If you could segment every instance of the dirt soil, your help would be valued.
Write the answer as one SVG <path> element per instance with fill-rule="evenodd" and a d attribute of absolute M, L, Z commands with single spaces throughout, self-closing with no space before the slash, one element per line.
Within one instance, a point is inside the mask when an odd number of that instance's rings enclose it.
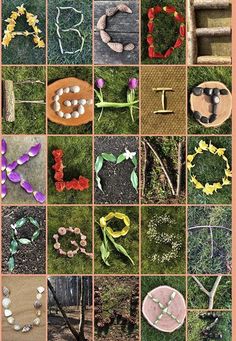
<path fill-rule="evenodd" d="M 27 245 L 21 245 L 20 247 L 15 255 L 15 267 L 12 273 L 15 274 L 41 274 L 45 273 L 45 259 L 46 249 L 45 251 L 46 243 L 45 235 L 46 223 L 46 213 L 44 207 L 3 207 L 2 210 L 2 273 L 9 273 L 7 264 L 10 254 L 9 248 L 10 246 L 10 238 L 11 224 L 14 224 L 18 220 L 23 217 L 31 217 L 37 220 L 40 225 L 40 236 L 34 242 Z M 19 237 L 31 239 L 33 233 L 35 229 L 28 221 L 24 226 L 19 229 Z"/>
<path fill-rule="evenodd" d="M 138 202 L 138 194 L 133 187 L 130 179 L 131 173 L 134 167 L 130 159 L 117 165 L 111 162 L 104 161 L 103 167 L 99 173 L 103 187 L 104 193 L 99 190 L 97 186 L 95 186 L 95 202 L 101 204 L 133 204 Z M 107 153 L 113 153 L 116 157 L 125 152 L 125 147 L 131 152 L 136 151 L 138 157 L 138 139 L 135 137 L 96 137 L 95 140 L 95 161 L 97 156 L 104 152 Z"/>
<path fill-rule="evenodd" d="M 75 339 L 71 332 L 65 323 L 63 318 L 59 312 L 58 315 L 53 314 L 49 314 L 48 317 L 48 340 L 51 341 L 59 341 L 63 340 L 68 341 L 75 341 Z M 84 331 L 85 337 L 88 341 L 92 341 L 92 309 L 88 309 L 90 310 L 86 310 L 85 317 L 86 321 L 85 322 Z M 78 330 L 79 322 L 78 318 L 79 314 L 79 311 L 75 311 L 73 312 L 67 313 L 69 320 L 74 327 Z"/>

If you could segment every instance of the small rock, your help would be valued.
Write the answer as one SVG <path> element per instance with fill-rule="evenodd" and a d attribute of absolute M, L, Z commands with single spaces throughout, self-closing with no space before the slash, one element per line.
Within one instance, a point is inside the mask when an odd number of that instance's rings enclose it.
<path fill-rule="evenodd" d="M 72 93 L 79 93 L 80 91 L 80 87 L 78 86 L 72 86 L 70 89 Z"/>
<path fill-rule="evenodd" d="M 106 20 L 107 16 L 106 15 L 102 15 L 99 19 L 97 23 L 97 29 L 100 30 L 104 30 L 106 27 Z"/>
<path fill-rule="evenodd" d="M 199 87 L 195 87 L 194 89 L 193 87 L 193 93 L 195 96 L 199 96 L 203 94 L 203 88 Z"/>
<path fill-rule="evenodd" d="M 93 103 L 93 99 L 89 99 L 86 101 L 87 105 L 92 105 Z"/>
<path fill-rule="evenodd" d="M 123 44 L 119 43 L 111 42 L 107 44 L 112 50 L 118 53 L 119 53 L 123 52 Z"/>
<path fill-rule="evenodd" d="M 211 96 L 213 93 L 213 89 L 211 88 L 204 88 L 204 92 L 207 96 Z"/>
<path fill-rule="evenodd" d="M 36 312 L 36 316 L 41 316 L 41 310 L 37 310 Z"/>
<path fill-rule="evenodd" d="M 228 90 L 226 89 L 221 89 L 220 92 L 221 95 L 228 95 Z"/>
<path fill-rule="evenodd" d="M 80 105 L 78 109 L 79 114 L 82 115 L 86 112 L 85 111 L 84 106 Z"/>
<path fill-rule="evenodd" d="M 69 113 L 67 113 L 64 115 L 65 119 L 70 119 L 71 118 L 71 114 Z"/>
<path fill-rule="evenodd" d="M 62 111 L 58 111 L 57 114 L 59 117 L 63 118 L 64 117 L 64 113 Z"/>
<path fill-rule="evenodd" d="M 213 91 L 213 95 L 218 96 L 220 95 L 220 89 L 216 88 L 214 88 Z"/>
<path fill-rule="evenodd" d="M 128 43 L 130 44 L 124 45 L 124 51 L 132 51 L 135 47 L 133 43 Z"/>
<path fill-rule="evenodd" d="M 203 116 L 200 118 L 200 121 L 205 124 L 209 123 L 209 121 L 207 117 Z"/>
<path fill-rule="evenodd" d="M 59 95 L 55 95 L 53 98 L 54 101 L 59 101 L 60 100 L 60 96 Z"/>
<path fill-rule="evenodd" d="M 110 36 L 106 31 L 102 30 L 100 30 L 100 34 L 101 40 L 105 43 L 107 43 L 111 41 L 111 37 Z"/>
<path fill-rule="evenodd" d="M 53 105 L 53 110 L 56 112 L 60 111 L 61 107 L 59 102 L 55 101 Z"/>
<path fill-rule="evenodd" d="M 14 325 L 15 319 L 11 316 L 7 318 L 8 323 L 12 325 L 13 323 Z"/>
<path fill-rule="evenodd" d="M 86 100 L 84 99 L 80 99 L 78 102 L 79 104 L 84 106 L 85 104 L 86 106 Z"/>
<path fill-rule="evenodd" d="M 129 7 L 125 4 L 121 3 L 122 4 L 118 4 L 117 7 L 119 11 L 131 14 L 132 12 L 133 11 L 129 8 L 131 7 Z"/>
<path fill-rule="evenodd" d="M 197 111 L 195 111 L 194 110 L 193 115 L 196 120 L 199 120 L 201 118 L 201 114 Z"/>
<path fill-rule="evenodd" d="M 37 288 L 38 293 L 42 294 L 45 290 L 45 288 L 41 286 Z"/>
<path fill-rule="evenodd" d="M 19 324 L 15 324 L 13 327 L 14 330 L 17 331 L 21 330 L 21 326 Z"/>
<path fill-rule="evenodd" d="M 34 303 L 35 310 L 36 309 L 40 309 L 42 306 L 41 302 L 38 300 L 37 299 Z"/>
<path fill-rule="evenodd" d="M 73 118 L 78 118 L 80 116 L 79 112 L 75 111 L 74 112 L 73 111 L 71 115 L 72 117 Z"/>
<path fill-rule="evenodd" d="M 109 17 L 113 16 L 116 12 L 117 14 L 118 8 L 116 7 L 112 7 L 107 9 L 106 10 L 106 15 Z"/>
<path fill-rule="evenodd" d="M 10 293 L 10 290 L 6 287 L 4 286 L 2 290 L 3 294 L 5 297 L 9 297 Z"/>
<path fill-rule="evenodd" d="M 5 298 L 4 297 L 2 301 L 2 305 L 5 309 L 9 308 L 11 302 L 10 298 L 6 297 Z"/>
<path fill-rule="evenodd" d="M 38 293 L 36 296 L 36 299 L 39 300 L 42 298 L 42 294 Z"/>
<path fill-rule="evenodd" d="M 22 329 L 22 333 L 29 332 L 32 328 L 33 326 L 31 324 L 28 324 L 24 325 Z"/>
<path fill-rule="evenodd" d="M 63 90 L 64 93 L 69 93 L 70 92 L 70 88 L 69 87 L 65 87 Z"/>
<path fill-rule="evenodd" d="M 67 107 L 70 107 L 71 105 L 71 101 L 67 100 L 66 101 L 65 100 L 63 104 Z"/>
<path fill-rule="evenodd" d="M 209 118 L 209 123 L 212 123 L 216 120 L 217 116 L 216 114 L 212 114 Z"/>
<path fill-rule="evenodd" d="M 40 318 L 36 318 L 33 320 L 33 324 L 37 326 L 40 324 Z"/>
<path fill-rule="evenodd" d="M 57 95 L 60 96 L 63 94 L 63 89 L 61 88 L 59 88 L 56 92 Z"/>
<path fill-rule="evenodd" d="M 75 99 L 71 101 L 71 104 L 74 106 L 78 104 L 78 100 Z"/>
<path fill-rule="evenodd" d="M 220 103 L 220 99 L 217 95 L 213 95 L 212 98 L 212 103 L 215 104 L 219 104 Z"/>
<path fill-rule="evenodd" d="M 217 104 L 213 104 L 212 109 L 212 113 L 216 115 L 217 113 Z"/>
<path fill-rule="evenodd" d="M 10 317 L 12 315 L 12 311 L 9 309 L 5 309 L 4 312 L 5 317 Z"/>

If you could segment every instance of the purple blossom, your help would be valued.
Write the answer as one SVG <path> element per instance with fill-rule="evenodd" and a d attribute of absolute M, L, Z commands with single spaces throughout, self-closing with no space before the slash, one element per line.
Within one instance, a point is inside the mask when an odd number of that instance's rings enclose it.
<path fill-rule="evenodd" d="M 34 191 L 33 194 L 35 198 L 39 203 L 43 203 L 46 199 L 45 195 L 44 194 L 40 192 Z"/>
<path fill-rule="evenodd" d="M 7 194 L 7 186 L 4 184 L 2 184 L 1 189 L 1 194 L 2 200 Z"/>
<path fill-rule="evenodd" d="M 24 180 L 22 180 L 20 184 L 21 187 L 28 193 L 33 193 L 33 186 L 32 188 L 31 184 Z"/>
<path fill-rule="evenodd" d="M 6 169 L 7 165 L 7 160 L 5 156 L 3 154 L 1 162 L 1 170 L 4 171 Z"/>
<path fill-rule="evenodd" d="M 39 143 L 33 146 L 29 149 L 28 154 L 30 157 L 34 157 L 34 156 L 38 155 L 41 149 L 41 143 Z"/>
<path fill-rule="evenodd" d="M 6 152 L 7 150 L 7 144 L 5 140 L 6 139 L 2 139 L 1 146 L 1 152 L 3 156 Z"/>
<path fill-rule="evenodd" d="M 130 90 L 133 90 L 137 88 L 138 86 L 138 79 L 134 78 L 130 78 L 132 79 L 129 79 L 128 86 Z"/>
<path fill-rule="evenodd" d="M 98 89 L 102 89 L 105 85 L 105 80 L 101 78 L 100 78 L 96 79 L 96 80 L 95 84 Z"/>
<path fill-rule="evenodd" d="M 6 182 L 7 178 L 7 176 L 6 171 L 4 171 L 2 172 L 1 183 L 4 184 Z"/>
<path fill-rule="evenodd" d="M 22 165 L 27 162 L 28 162 L 30 158 L 28 154 L 23 154 L 18 160 L 17 158 L 17 163 L 20 165 Z"/>
<path fill-rule="evenodd" d="M 15 161 L 10 164 L 8 164 L 6 168 L 7 172 L 12 172 L 18 165 L 19 164 Z"/>
<path fill-rule="evenodd" d="M 21 181 L 21 177 L 19 173 L 15 172 L 11 172 L 7 174 L 8 178 L 11 182 L 16 183 Z"/>

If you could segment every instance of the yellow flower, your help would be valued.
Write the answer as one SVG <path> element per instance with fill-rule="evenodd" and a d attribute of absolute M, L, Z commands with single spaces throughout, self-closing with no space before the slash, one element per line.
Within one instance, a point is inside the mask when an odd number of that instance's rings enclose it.
<path fill-rule="evenodd" d="M 191 163 L 194 159 L 196 155 L 197 154 L 191 154 L 193 155 L 188 155 L 187 157 L 187 161 L 189 161 Z"/>
<path fill-rule="evenodd" d="M 196 148 L 198 147 L 195 147 L 195 150 L 197 154 L 199 154 L 203 153 L 203 151 L 200 147 Z"/>
<path fill-rule="evenodd" d="M 4 36 L 3 38 L 2 45 L 5 47 L 7 47 L 12 39 L 12 35 L 8 32 L 6 31 Z"/>
<path fill-rule="evenodd" d="M 206 195 L 213 195 L 213 193 L 215 190 L 214 186 L 209 184 L 210 183 L 206 183 L 204 188 L 203 191 Z"/>
<path fill-rule="evenodd" d="M 16 21 L 14 19 L 8 18 L 4 21 L 10 24 L 16 24 Z"/>
<path fill-rule="evenodd" d="M 195 188 L 198 189 L 203 189 L 204 187 L 198 180 L 196 184 L 195 183 Z"/>
<path fill-rule="evenodd" d="M 37 34 L 42 32 L 41 31 L 37 26 L 36 26 L 33 27 L 35 33 Z"/>
<path fill-rule="evenodd" d="M 195 184 L 199 181 L 197 180 L 195 175 L 194 175 L 192 176 L 191 177 L 190 182 L 194 183 Z"/>
<path fill-rule="evenodd" d="M 106 225 L 106 221 L 105 217 L 101 217 L 103 218 L 100 218 L 100 224 L 101 228 L 105 228 L 107 224 Z"/>
<path fill-rule="evenodd" d="M 19 16 L 18 12 L 12 11 L 10 18 L 11 19 L 12 19 L 16 20 Z"/>
<path fill-rule="evenodd" d="M 22 6 L 17 6 L 18 12 L 20 14 L 24 14 L 24 13 L 26 9 L 24 8 L 24 4 L 20 5 Z"/>
<path fill-rule="evenodd" d="M 225 168 L 225 173 L 226 177 L 232 177 L 232 171 L 231 170 L 227 168 L 226 170 Z"/>
<path fill-rule="evenodd" d="M 191 163 L 192 162 L 187 162 L 187 167 L 188 171 L 192 170 L 190 169 L 196 166 Z"/>
<path fill-rule="evenodd" d="M 217 149 L 210 141 L 209 147 L 209 151 L 213 154 L 215 154 L 215 153 Z"/>
<path fill-rule="evenodd" d="M 222 186 L 220 182 L 216 183 L 213 184 L 213 186 L 216 193 L 218 189 L 222 189 Z"/>
<path fill-rule="evenodd" d="M 37 18 L 37 16 L 30 15 L 29 17 L 28 15 L 27 21 L 29 25 L 29 26 L 33 26 L 37 24 L 39 21 Z"/>
<path fill-rule="evenodd" d="M 37 44 L 36 47 L 40 48 L 44 48 L 45 46 L 45 45 L 44 41 L 39 39 Z"/>
<path fill-rule="evenodd" d="M 231 183 L 229 179 L 225 177 L 222 179 L 222 184 L 223 186 L 228 185 L 232 184 Z"/>
<path fill-rule="evenodd" d="M 208 150 L 208 144 L 203 140 L 202 139 L 199 143 L 199 147 L 203 150 L 206 150 L 204 151 Z"/>
<path fill-rule="evenodd" d="M 219 156 L 223 156 L 226 149 L 224 148 L 218 148 L 216 152 Z"/>
<path fill-rule="evenodd" d="M 23 34 L 25 34 L 23 35 L 27 37 L 29 34 L 30 33 L 26 30 L 26 32 L 25 30 Z"/>
<path fill-rule="evenodd" d="M 15 24 L 8 24 L 6 28 L 8 32 L 10 32 L 14 31 L 15 27 Z"/>

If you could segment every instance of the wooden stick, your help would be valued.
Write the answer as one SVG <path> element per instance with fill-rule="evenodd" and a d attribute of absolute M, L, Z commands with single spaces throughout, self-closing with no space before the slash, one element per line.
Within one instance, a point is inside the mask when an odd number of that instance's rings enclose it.
<path fill-rule="evenodd" d="M 202 37 L 209 36 L 213 37 L 220 36 L 227 36 L 231 35 L 232 30 L 231 27 L 212 27 L 210 28 L 198 28 L 196 29 L 196 33 L 197 37 Z"/>
<path fill-rule="evenodd" d="M 197 9 L 222 9 L 227 8 L 231 5 L 231 1 L 229 0 L 194 0 L 194 7 Z"/>
<path fill-rule="evenodd" d="M 188 42 L 188 63 L 189 65 L 198 63 L 197 62 L 197 58 L 198 50 L 197 42 L 196 29 L 196 21 L 195 10 L 193 4 L 193 0 L 190 0 L 187 7 L 188 11 L 189 23 Z"/>
<path fill-rule="evenodd" d="M 147 154 L 146 145 L 144 141 L 141 142 L 143 147 L 144 155 L 143 159 L 144 163 L 142 174 L 142 195 L 143 197 L 145 193 L 146 177 L 146 168 L 147 158 Z"/>
<path fill-rule="evenodd" d="M 211 240 L 211 260 L 213 258 L 214 252 L 214 241 L 212 227 L 209 227 L 210 236 Z"/>
<path fill-rule="evenodd" d="M 198 285 L 201 291 L 202 290 L 209 298 L 209 304 L 208 309 L 212 310 L 214 305 L 214 298 L 219 285 L 222 278 L 222 276 L 217 276 L 216 280 L 211 291 L 208 291 L 198 279 L 197 277 L 193 276 L 192 277 Z"/>
<path fill-rule="evenodd" d="M 160 164 L 163 171 L 166 177 L 172 193 L 175 196 L 176 195 L 172 182 L 166 169 L 162 161 L 157 153 L 150 143 L 145 139 L 146 144 L 147 144 L 152 151 L 157 160 Z"/>
<path fill-rule="evenodd" d="M 188 229 L 189 231 L 203 228 L 215 228 L 224 229 L 230 232 L 232 232 L 232 230 L 226 227 L 222 226 L 216 226 L 204 225 L 200 225 L 202 226 L 197 226 L 189 227 Z"/>
<path fill-rule="evenodd" d="M 3 80 L 3 109 L 5 116 L 5 120 L 8 122 L 14 122 L 15 120 L 15 99 L 14 88 L 14 84 L 12 80 Z"/>
<path fill-rule="evenodd" d="M 178 164 L 177 179 L 176 196 L 179 196 L 180 192 L 181 184 L 182 166 L 182 142 L 179 142 L 178 147 Z"/>
<path fill-rule="evenodd" d="M 219 64 L 222 65 L 231 64 L 232 62 L 232 58 L 229 56 L 198 56 L 197 59 L 197 64 L 211 64 L 215 65 Z"/>

